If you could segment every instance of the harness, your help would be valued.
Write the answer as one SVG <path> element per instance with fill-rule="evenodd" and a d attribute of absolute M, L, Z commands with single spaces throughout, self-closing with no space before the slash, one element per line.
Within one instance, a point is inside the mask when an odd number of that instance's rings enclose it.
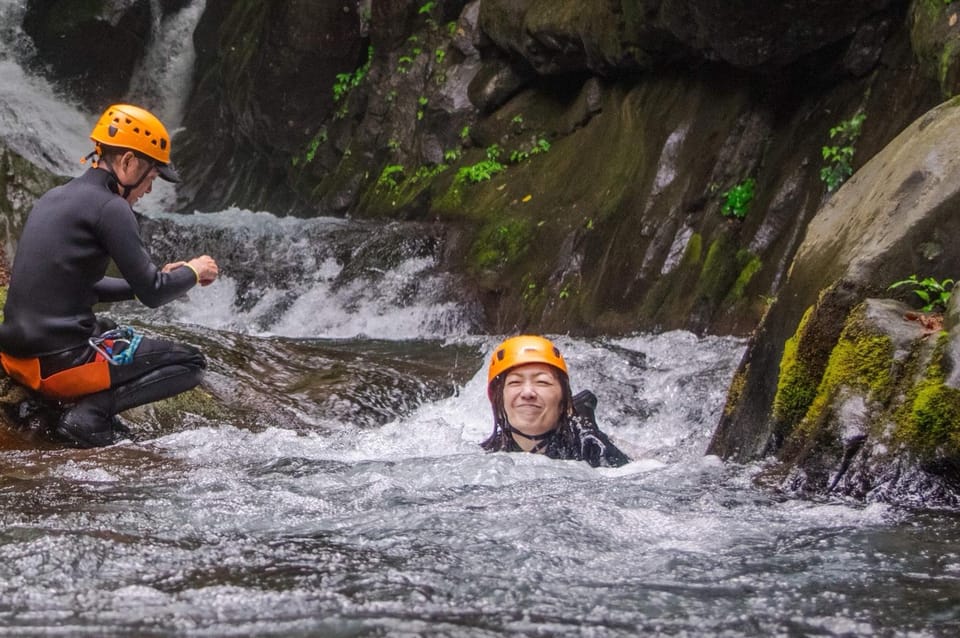
<path fill-rule="evenodd" d="M 131 327 L 121 327 L 90 338 L 87 343 L 96 352 L 92 361 L 57 372 L 46 377 L 42 377 L 39 357 L 19 358 L 0 352 L 0 363 L 9 376 L 23 385 L 48 397 L 60 400 L 70 400 L 110 388 L 110 365 L 117 366 L 131 363 L 142 339 L 142 335 L 135 333 Z"/>

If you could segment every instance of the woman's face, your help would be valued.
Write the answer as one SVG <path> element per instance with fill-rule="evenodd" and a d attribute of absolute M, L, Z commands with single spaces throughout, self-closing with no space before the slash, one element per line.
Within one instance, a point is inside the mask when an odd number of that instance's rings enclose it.
<path fill-rule="evenodd" d="M 557 426 L 561 412 L 562 388 L 555 369 L 551 366 L 539 363 L 531 363 L 518 366 L 508 371 L 503 390 L 504 406 L 508 420 L 513 427 L 527 435 L 538 435 L 548 432 Z"/>

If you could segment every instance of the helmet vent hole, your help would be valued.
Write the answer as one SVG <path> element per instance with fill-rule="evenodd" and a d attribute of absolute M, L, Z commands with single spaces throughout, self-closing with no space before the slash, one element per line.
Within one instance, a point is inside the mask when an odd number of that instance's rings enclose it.
<path fill-rule="evenodd" d="M 111 138 L 112 137 L 116 136 L 118 129 L 116 126 L 112 125 L 111 124 L 108 128 L 108 134 Z"/>
<path fill-rule="evenodd" d="M 160 148 L 164 150 L 166 149 L 167 145 L 167 140 L 165 139 L 161 139 L 160 142 Z"/>

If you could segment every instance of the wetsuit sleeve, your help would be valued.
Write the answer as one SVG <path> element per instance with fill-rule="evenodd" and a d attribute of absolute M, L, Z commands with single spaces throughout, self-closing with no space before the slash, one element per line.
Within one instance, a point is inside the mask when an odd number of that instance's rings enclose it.
<path fill-rule="evenodd" d="M 619 467 L 630 462 L 629 457 L 613 444 L 607 435 L 602 432 L 596 422 L 595 411 L 598 402 L 596 396 L 588 390 L 584 390 L 573 397 L 574 406 L 578 416 L 575 417 L 580 428 L 581 447 L 583 459 L 594 467 L 602 466 Z"/>
<path fill-rule="evenodd" d="M 149 307 L 154 308 L 164 304 L 184 294 L 197 283 L 196 276 L 191 268 L 178 268 L 165 273 L 153 263 L 143 243 L 133 211 L 123 199 L 116 197 L 105 203 L 100 218 L 97 234 L 136 298 Z"/>
<path fill-rule="evenodd" d="M 585 445 L 584 455 L 587 462 L 594 467 L 602 466 L 613 467 L 619 467 L 630 462 L 629 457 L 613 444 L 607 435 L 597 429 L 591 433 L 597 441 L 591 441 Z"/>
<path fill-rule="evenodd" d="M 112 302 L 130 300 L 134 298 L 133 290 L 127 281 L 121 278 L 111 277 L 105 277 L 94 285 L 94 291 L 98 298 L 98 302 Z"/>

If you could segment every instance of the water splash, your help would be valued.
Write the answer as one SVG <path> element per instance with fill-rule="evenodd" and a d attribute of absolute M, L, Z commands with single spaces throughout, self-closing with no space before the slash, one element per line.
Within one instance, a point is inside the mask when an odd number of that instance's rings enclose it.
<path fill-rule="evenodd" d="M 143 231 L 160 262 L 171 262 L 206 253 L 218 259 L 222 278 L 210 287 L 192 289 L 185 299 L 144 315 L 150 321 L 177 321 L 253 334 L 308 338 L 342 338 L 363 337 L 381 339 L 437 338 L 474 332 L 478 311 L 458 278 L 438 268 L 445 243 L 444 227 L 437 224 L 374 224 L 331 218 L 278 218 L 270 214 L 232 209 L 223 212 L 188 215 L 155 215 L 143 222 Z M 123 312 L 140 312 L 132 307 Z"/>

